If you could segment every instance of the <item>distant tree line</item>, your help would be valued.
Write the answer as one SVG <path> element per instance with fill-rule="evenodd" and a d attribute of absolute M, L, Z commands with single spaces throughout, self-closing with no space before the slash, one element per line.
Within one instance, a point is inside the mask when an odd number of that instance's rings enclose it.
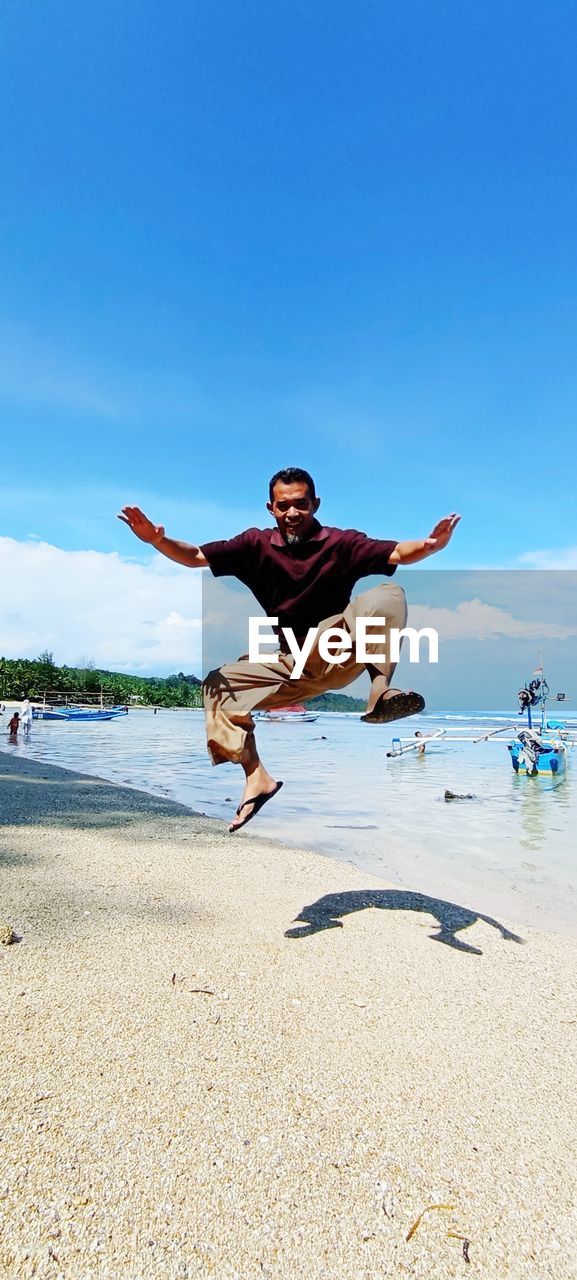
<path fill-rule="evenodd" d="M 52 653 L 45 651 L 36 660 L 0 658 L 0 698 L 4 700 L 18 700 L 26 695 L 33 701 L 41 700 L 45 691 L 64 694 L 68 693 L 92 695 L 91 700 L 102 691 L 106 701 L 123 704 L 136 700 L 144 705 L 170 707 L 198 707 L 202 706 L 201 683 L 198 677 L 180 672 L 165 678 L 145 677 L 98 669 L 91 661 L 82 667 L 56 666 Z"/>
<path fill-rule="evenodd" d="M 102 692 L 106 701 L 118 704 L 128 704 L 135 701 L 146 706 L 197 708 L 202 706 L 201 681 L 197 676 L 180 672 L 164 678 L 138 676 L 98 669 L 90 659 L 81 667 L 56 666 L 52 652 L 44 651 L 35 659 L 12 659 L 0 658 L 0 700 L 19 700 L 26 695 L 33 701 L 41 700 L 46 690 L 56 694 L 86 694 L 91 701 Z M 306 706 L 319 711 L 342 712 L 364 710 L 365 701 L 347 695 L 329 692 L 308 700 Z"/>

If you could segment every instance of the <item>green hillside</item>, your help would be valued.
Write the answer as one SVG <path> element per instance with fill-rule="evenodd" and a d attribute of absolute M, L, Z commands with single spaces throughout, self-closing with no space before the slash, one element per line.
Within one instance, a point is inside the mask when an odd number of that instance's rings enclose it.
<path fill-rule="evenodd" d="M 12 659 L 0 658 L 0 700 L 18 700 L 26 696 L 37 702 L 46 692 L 52 695 L 71 694 L 81 700 L 98 701 L 101 690 L 106 701 L 122 704 L 131 702 L 148 706 L 197 708 L 202 706 L 201 681 L 196 675 L 180 673 L 163 678 L 139 676 L 99 669 L 90 664 L 85 667 L 56 666 L 51 653 L 45 652 L 36 659 Z M 326 712 L 354 712 L 364 710 L 365 701 L 339 693 L 328 692 L 309 700 L 307 705 L 316 710 Z"/>

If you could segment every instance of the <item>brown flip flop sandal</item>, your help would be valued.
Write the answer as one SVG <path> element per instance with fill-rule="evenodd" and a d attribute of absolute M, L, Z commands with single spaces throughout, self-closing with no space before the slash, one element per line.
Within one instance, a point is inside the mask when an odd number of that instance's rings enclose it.
<path fill-rule="evenodd" d="M 359 718 L 365 723 L 385 723 L 417 714 L 425 709 L 425 702 L 422 696 L 414 691 L 404 692 L 398 692 L 390 690 L 380 696 L 372 712 L 363 715 Z"/>

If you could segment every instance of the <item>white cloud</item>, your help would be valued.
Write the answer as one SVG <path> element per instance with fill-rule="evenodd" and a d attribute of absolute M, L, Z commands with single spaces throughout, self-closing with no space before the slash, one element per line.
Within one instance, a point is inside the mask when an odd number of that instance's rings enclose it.
<path fill-rule="evenodd" d="M 410 603 L 410 583 L 406 583 L 409 605 L 409 625 L 417 628 L 433 627 L 442 641 L 451 640 L 471 641 L 508 638 L 540 641 L 553 638 L 564 639 L 577 636 L 577 623 L 567 625 L 558 621 L 521 618 L 504 608 L 484 602 L 479 598 L 463 600 L 453 608 Z M 263 613 L 246 588 L 233 590 L 225 581 L 208 578 L 204 595 L 205 655 L 211 666 L 229 660 L 232 652 L 245 652 L 248 647 L 248 615 Z"/>
<path fill-rule="evenodd" d="M 519 557 L 519 564 L 528 569 L 547 570 L 577 570 L 577 546 L 565 548 L 548 550 L 538 550 L 526 552 Z"/>
<path fill-rule="evenodd" d="M 510 612 L 477 599 L 460 602 L 455 609 L 442 608 L 425 605 L 409 605 L 409 625 L 419 628 L 427 626 L 436 629 L 441 639 L 486 639 L 507 637 L 521 639 L 567 638 L 577 635 L 576 626 L 566 626 L 556 622 L 532 621 L 515 617 Z"/>
<path fill-rule="evenodd" d="M 154 553 L 143 562 L 120 556 L 116 551 L 106 553 L 92 550 L 68 551 L 43 541 L 0 538 L 0 654 L 6 657 L 36 657 L 43 649 L 53 650 L 56 663 L 74 665 L 83 657 L 92 659 L 98 667 L 160 675 L 180 670 L 201 674 L 202 641 L 201 607 L 202 573 L 182 569 Z M 501 638 L 540 640 L 551 638 L 565 639 L 577 635 L 577 623 L 566 625 L 553 620 L 555 611 L 549 610 L 549 620 L 516 617 L 509 609 L 486 603 L 478 597 L 461 601 L 455 608 L 410 604 L 409 624 L 416 627 L 435 627 L 443 641 Z M 222 583 L 208 577 L 205 601 L 206 645 L 216 653 L 209 665 L 229 659 L 232 653 L 247 651 L 248 614 L 261 612 L 248 592 L 231 591 Z"/>
<path fill-rule="evenodd" d="M 67 551 L 42 541 L 20 542 L 10 538 L 0 538 L 0 579 L 3 585 L 0 606 L 0 653 L 6 657 L 35 657 L 44 649 L 52 650 L 57 664 L 77 665 L 82 654 L 94 660 L 97 667 L 147 674 L 176 672 L 199 673 L 201 664 L 201 573 L 178 568 L 156 555 L 147 563 L 136 563 L 116 554 L 93 551 Z"/>

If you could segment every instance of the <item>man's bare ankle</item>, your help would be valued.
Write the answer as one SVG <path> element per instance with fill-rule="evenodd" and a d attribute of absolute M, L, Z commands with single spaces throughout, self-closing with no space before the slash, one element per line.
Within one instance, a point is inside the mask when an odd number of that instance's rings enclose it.
<path fill-rule="evenodd" d="M 388 678 L 381 674 L 373 678 L 369 692 L 367 703 L 367 713 L 372 710 L 381 696 L 389 689 L 389 683 Z"/>

